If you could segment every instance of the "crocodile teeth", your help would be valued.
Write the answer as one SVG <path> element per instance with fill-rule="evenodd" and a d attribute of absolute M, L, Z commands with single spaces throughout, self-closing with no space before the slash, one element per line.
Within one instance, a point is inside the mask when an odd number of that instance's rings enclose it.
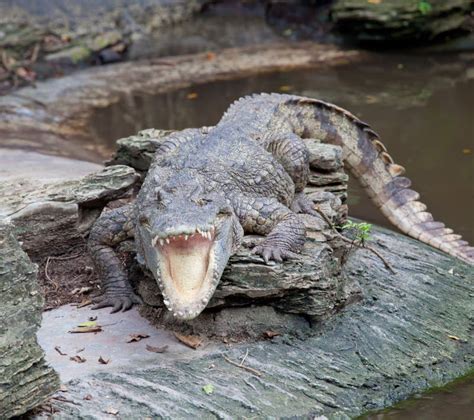
<path fill-rule="evenodd" d="M 161 246 L 165 245 L 164 244 L 164 240 L 162 239 L 159 240 Z"/>
<path fill-rule="evenodd" d="M 188 235 L 184 235 L 184 239 L 187 241 L 189 236 Z"/>
<path fill-rule="evenodd" d="M 166 238 L 166 243 L 169 244 L 170 242 L 169 238 Z"/>

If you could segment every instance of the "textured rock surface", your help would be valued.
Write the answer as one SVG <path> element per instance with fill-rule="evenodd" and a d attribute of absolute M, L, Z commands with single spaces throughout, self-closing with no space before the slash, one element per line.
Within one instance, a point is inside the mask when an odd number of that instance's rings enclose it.
<path fill-rule="evenodd" d="M 23 242 L 23 248 L 30 256 L 35 257 L 64 253 L 67 248 L 73 246 L 89 228 L 106 203 L 127 193 L 139 178 L 135 171 L 131 167 L 116 165 L 75 180 L 63 181 L 41 184 L 32 180 L 15 179 L 4 182 L 0 187 L 0 218 L 6 218 L 13 222 L 16 236 Z"/>
<path fill-rule="evenodd" d="M 32 264 L 28 257 L 22 250 L 12 231 L 11 226 L 0 223 L 0 378 L 0 418 L 8 418 L 15 415 L 20 415 L 44 401 L 59 388 L 59 380 L 53 369 L 46 365 L 43 352 L 36 340 L 36 333 L 40 325 L 43 302 L 36 279 L 36 266 Z"/>
<path fill-rule="evenodd" d="M 397 271 L 396 276 L 388 273 L 376 256 L 360 251 L 353 255 L 345 269 L 346 273 L 362 283 L 364 298 L 362 304 L 354 305 L 311 330 L 298 331 L 275 338 L 271 341 L 214 346 L 198 358 L 191 358 L 193 350 L 181 356 L 157 355 L 157 360 L 152 365 L 149 360 L 116 370 L 111 364 L 108 371 L 68 382 L 68 398 L 81 404 L 56 403 L 63 417 L 76 416 L 102 418 L 109 407 L 118 410 L 120 417 L 202 417 L 209 418 L 318 416 L 345 418 L 387 406 L 429 387 L 442 385 L 474 368 L 474 343 L 472 337 L 474 309 L 474 275 L 473 268 L 409 238 L 377 228 L 373 239 Z M 223 360 L 223 354 L 238 363 L 247 354 L 244 364 L 261 372 L 260 378 Z M 214 392 L 208 396 L 201 388 L 208 384 L 214 385 Z M 94 395 L 92 400 L 82 400 L 86 394 Z M 457 336 L 460 340 L 454 340 L 448 336 Z"/>
<path fill-rule="evenodd" d="M 374 42 L 381 41 L 408 42 L 410 43 L 432 39 L 440 35 L 461 29 L 467 22 L 472 5 L 471 0 L 432 0 L 428 1 L 410 0 L 390 0 L 378 1 L 356 0 L 337 0 L 332 9 L 332 17 L 337 29 L 362 41 L 370 41 Z"/>

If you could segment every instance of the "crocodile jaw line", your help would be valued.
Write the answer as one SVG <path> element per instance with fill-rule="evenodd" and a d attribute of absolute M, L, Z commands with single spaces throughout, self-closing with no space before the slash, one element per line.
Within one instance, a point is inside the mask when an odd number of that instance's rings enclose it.
<path fill-rule="evenodd" d="M 204 232 L 200 231 L 193 234 L 181 234 L 162 238 L 156 237 L 152 240 L 157 253 L 160 272 L 161 282 L 160 286 L 162 291 L 165 304 L 176 318 L 185 320 L 194 318 L 205 308 L 213 293 L 217 284 L 214 278 L 215 258 L 215 230 Z"/>

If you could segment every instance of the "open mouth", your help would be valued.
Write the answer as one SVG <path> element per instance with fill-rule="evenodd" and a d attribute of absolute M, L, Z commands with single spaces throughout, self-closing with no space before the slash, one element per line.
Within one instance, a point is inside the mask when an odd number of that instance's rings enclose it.
<path fill-rule="evenodd" d="M 165 304 L 180 318 L 186 318 L 193 315 L 190 310 L 185 310 L 181 308 L 190 308 L 207 304 L 210 297 L 206 295 L 210 292 L 208 285 L 212 284 L 214 262 L 215 228 L 213 227 L 207 231 L 197 230 L 191 234 L 181 234 L 164 237 L 154 237 L 153 244 L 157 250 L 160 263 L 160 270 L 164 288 L 163 292 Z"/>

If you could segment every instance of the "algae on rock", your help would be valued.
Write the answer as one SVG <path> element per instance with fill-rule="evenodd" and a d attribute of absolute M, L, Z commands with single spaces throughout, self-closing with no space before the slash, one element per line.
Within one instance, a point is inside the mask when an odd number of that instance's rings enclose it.
<path fill-rule="evenodd" d="M 356 0 L 337 0 L 332 9 L 332 19 L 337 30 L 361 41 L 380 42 L 403 42 L 408 43 L 419 42 L 433 39 L 441 35 L 461 30 L 468 20 L 472 5 L 471 0 L 390 0 L 378 1 Z"/>

